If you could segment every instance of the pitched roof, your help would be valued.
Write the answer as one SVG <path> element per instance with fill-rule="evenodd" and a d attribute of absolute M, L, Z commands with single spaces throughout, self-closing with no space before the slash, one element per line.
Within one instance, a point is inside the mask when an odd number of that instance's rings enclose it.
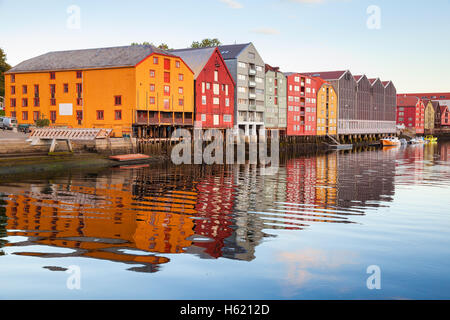
<path fill-rule="evenodd" d="M 433 109 L 434 107 L 435 112 L 439 110 L 440 110 L 440 105 L 439 101 L 432 101 Z"/>
<path fill-rule="evenodd" d="M 129 46 L 102 48 L 51 52 L 30 59 L 22 62 L 8 71 L 8 73 L 62 70 L 97 69 L 103 68 L 120 67 L 128 67 L 135 66 L 140 62 L 153 53 L 157 53 L 167 55 L 172 55 L 166 51 L 151 45 L 134 45 Z"/>
<path fill-rule="evenodd" d="M 371 84 L 373 85 L 373 83 L 378 79 L 376 78 L 371 78 L 369 79 L 368 79 Z"/>
<path fill-rule="evenodd" d="M 390 83 L 392 82 L 390 81 L 382 81 L 383 86 L 385 87 Z"/>
<path fill-rule="evenodd" d="M 364 75 L 355 75 L 353 76 L 355 80 L 356 81 L 358 82 L 363 76 Z"/>
<path fill-rule="evenodd" d="M 415 107 L 419 101 L 420 100 L 418 97 L 408 96 L 399 96 L 398 94 L 397 99 L 397 106 L 408 107 Z"/>
<path fill-rule="evenodd" d="M 275 67 L 268 65 L 270 64 L 265 64 L 265 72 L 270 71 L 276 72 L 280 72 L 279 67 Z"/>
<path fill-rule="evenodd" d="M 233 59 L 237 58 L 237 57 L 242 51 L 244 49 L 252 43 L 246 43 L 244 44 L 224 45 L 218 47 L 224 59 L 224 60 Z"/>
<path fill-rule="evenodd" d="M 187 63 L 194 73 L 194 78 L 196 78 L 201 72 L 215 51 L 217 47 L 210 47 L 206 48 L 190 48 L 182 49 L 170 50 L 170 52 L 182 58 L 185 63 Z"/>
<path fill-rule="evenodd" d="M 303 74 L 312 77 L 319 77 L 325 80 L 337 80 L 341 78 L 348 70 L 343 70 L 345 71 L 335 71 L 317 72 L 313 72 L 301 73 Z"/>
<path fill-rule="evenodd" d="M 444 113 L 447 108 L 448 110 L 448 106 L 444 105 L 440 106 L 441 115 L 442 114 Z"/>

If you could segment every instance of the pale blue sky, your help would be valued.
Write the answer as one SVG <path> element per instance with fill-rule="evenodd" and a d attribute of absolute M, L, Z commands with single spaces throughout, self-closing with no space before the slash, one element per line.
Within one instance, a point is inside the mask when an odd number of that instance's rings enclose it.
<path fill-rule="evenodd" d="M 186 47 L 194 40 L 200 40 L 207 37 L 218 37 L 224 44 L 253 42 L 266 63 L 281 67 L 283 71 L 296 71 L 300 72 L 350 69 L 354 74 L 365 73 L 370 77 L 379 77 L 383 80 L 393 80 L 399 92 L 430 91 L 450 91 L 450 43 L 448 39 L 450 32 L 450 0 L 418 1 L 394 0 L 186 0 L 130 0 L 126 1 L 104 0 L 27 0 L 0 0 L 0 46 L 7 52 L 9 64 L 15 65 L 24 60 L 49 51 L 127 45 L 133 42 L 151 41 L 157 44 L 164 42 L 175 48 Z M 366 11 L 370 5 L 377 5 L 381 11 L 381 29 L 369 29 L 366 24 L 369 16 Z M 70 15 L 67 10 L 70 5 L 77 5 L 81 9 L 80 30 L 67 28 L 67 21 Z"/>

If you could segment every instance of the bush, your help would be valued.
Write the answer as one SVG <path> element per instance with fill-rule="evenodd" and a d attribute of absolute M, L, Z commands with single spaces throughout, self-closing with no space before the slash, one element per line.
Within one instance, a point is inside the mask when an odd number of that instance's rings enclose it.
<path fill-rule="evenodd" d="M 5 116 L 5 110 L 0 110 L 0 116 Z"/>
<path fill-rule="evenodd" d="M 50 124 L 50 120 L 48 119 L 40 119 L 36 121 L 36 126 L 40 128 L 43 127 L 48 127 Z"/>

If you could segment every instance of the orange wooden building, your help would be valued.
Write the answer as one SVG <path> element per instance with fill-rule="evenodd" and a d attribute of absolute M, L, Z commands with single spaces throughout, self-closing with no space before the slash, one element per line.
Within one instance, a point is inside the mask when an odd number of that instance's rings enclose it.
<path fill-rule="evenodd" d="M 62 126 L 76 128 L 112 128 L 116 137 L 131 131 L 133 126 L 154 126 L 164 131 L 163 127 L 193 125 L 194 99 L 193 87 L 194 83 L 194 73 L 180 57 L 150 45 L 134 45 L 131 46 L 52 52 L 24 61 L 7 72 L 5 82 L 5 97 L 6 115 L 16 117 L 19 124 L 33 124 L 38 119 L 48 118 L 52 126 Z"/>

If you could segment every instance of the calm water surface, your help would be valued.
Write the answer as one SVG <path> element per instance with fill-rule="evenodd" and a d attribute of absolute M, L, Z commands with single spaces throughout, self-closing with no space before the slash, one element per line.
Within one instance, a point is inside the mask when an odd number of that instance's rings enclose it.
<path fill-rule="evenodd" d="M 450 299 L 450 142 L 433 145 L 293 158 L 285 162 L 275 176 L 261 176 L 255 166 L 136 168 L 118 168 L 92 172 L 75 172 L 44 178 L 0 180 L 0 299 L 44 298 L 63 299 L 300 299 Z M 366 285 L 367 269 L 371 264 L 381 268 L 381 290 L 369 290 Z M 71 290 L 66 287 L 72 265 L 79 268 L 81 288 Z"/>

